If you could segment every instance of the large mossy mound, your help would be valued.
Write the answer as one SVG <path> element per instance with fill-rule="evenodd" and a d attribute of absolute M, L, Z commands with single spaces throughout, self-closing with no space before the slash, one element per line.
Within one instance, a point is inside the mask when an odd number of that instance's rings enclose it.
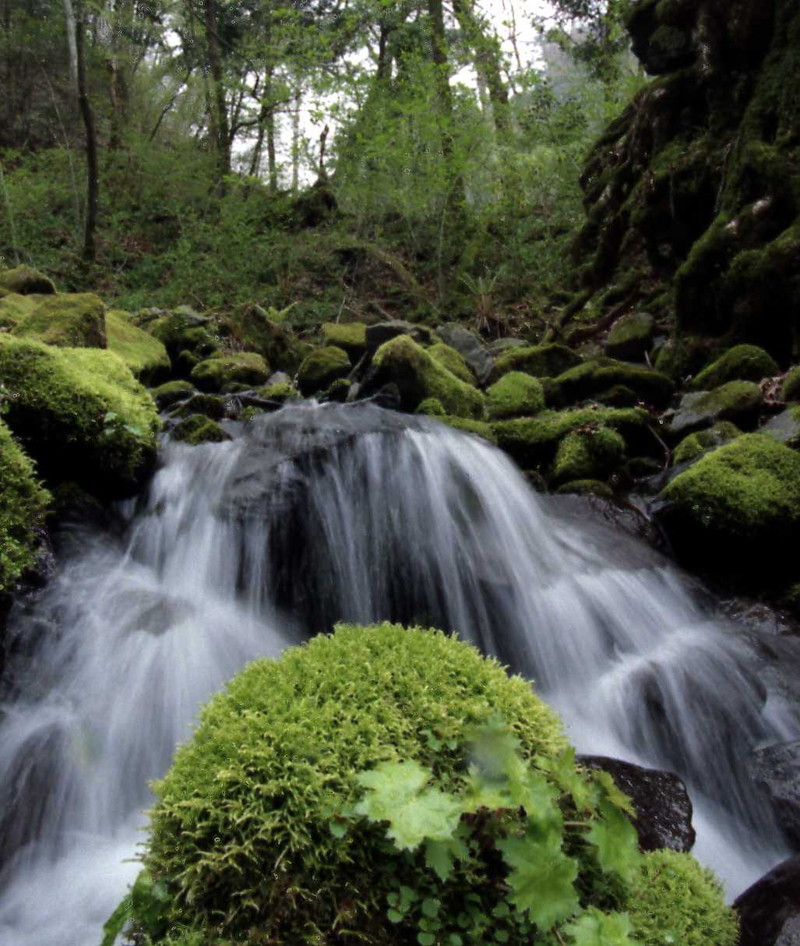
<path fill-rule="evenodd" d="M 620 386 L 627 388 L 636 393 L 638 397 L 657 406 L 662 407 L 666 405 L 674 391 L 674 384 L 669 377 L 656 371 L 610 358 L 599 358 L 575 366 L 555 378 L 557 389 L 557 397 L 564 406 L 584 399 L 594 397 L 602 398 L 603 393 Z"/>
<path fill-rule="evenodd" d="M 541 383 L 536 378 L 521 372 L 513 371 L 504 375 L 487 390 L 487 408 L 490 418 L 497 420 L 517 416 L 530 416 L 538 413 L 545 408 L 545 399 Z"/>
<path fill-rule="evenodd" d="M 395 384 L 399 392 L 402 410 L 412 412 L 426 399 L 438 399 L 448 415 L 482 420 L 485 413 L 485 398 L 477 388 L 457 377 L 417 343 L 408 335 L 399 335 L 377 348 L 365 387 L 368 392 L 375 391 L 387 384 Z"/>
<path fill-rule="evenodd" d="M 669 502 L 660 513 L 676 551 L 683 561 L 704 571 L 744 580 L 750 585 L 757 581 L 778 582 L 797 569 L 795 557 L 781 550 L 796 548 L 800 537 L 800 454 L 763 434 L 746 434 L 709 452 L 668 484 L 661 496 Z"/>
<path fill-rule="evenodd" d="M 136 490 L 155 461 L 158 418 L 153 402 L 147 392 L 133 377 L 124 362 L 112 352 L 87 348 L 54 348 L 35 341 L 0 335 L 0 381 L 7 390 L 7 423 L 48 482 L 73 480 L 94 493 L 105 496 L 124 495 Z"/>
<path fill-rule="evenodd" d="M 534 346 L 524 346 L 514 347 L 498 355 L 488 379 L 493 382 L 511 371 L 518 371 L 537 377 L 552 377 L 558 375 L 580 363 L 580 358 L 572 349 L 560 344 L 545 344 Z"/>
<path fill-rule="evenodd" d="M 112 310 L 106 313 L 106 328 L 107 348 L 121 357 L 134 375 L 145 383 L 151 384 L 157 383 L 168 376 L 170 372 L 170 360 L 164 345 L 153 336 L 133 324 L 128 313 L 117 310 Z"/>
<path fill-rule="evenodd" d="M 778 375 L 780 371 L 779 366 L 767 352 L 757 346 L 749 345 L 738 345 L 730 349 L 719 358 L 702 370 L 693 380 L 690 386 L 693 390 L 710 390 L 732 381 L 740 380 L 758 382 L 763 378 Z"/>
<path fill-rule="evenodd" d="M 9 591 L 17 579 L 28 569 L 34 565 L 38 540 L 50 499 L 49 493 L 39 484 L 33 464 L 16 442 L 5 424 L 0 420 L 0 593 Z"/>
<path fill-rule="evenodd" d="M 736 924 L 713 882 L 687 854 L 657 865 L 636 852 L 635 836 L 618 807 L 626 802 L 607 776 L 577 771 L 558 719 L 521 677 L 509 677 L 496 660 L 483 658 L 472 646 L 435 631 L 384 624 L 368 628 L 344 626 L 285 652 L 280 659 L 252 662 L 206 705 L 192 740 L 180 747 L 167 777 L 156 784 L 144 873 L 132 900 L 144 899 L 139 930 L 153 944 L 270 943 L 279 946 L 341 942 L 379 945 L 505 942 L 515 946 L 555 943 L 550 925 L 617 928 L 621 943 L 663 944 L 662 929 L 632 939 L 618 931 L 641 932 L 649 921 L 641 904 L 670 910 L 671 927 L 709 935 L 714 946 L 733 946 Z M 541 929 L 528 923 L 523 937 L 508 906 L 505 869 L 489 848 L 453 848 L 473 866 L 447 873 L 442 862 L 431 861 L 417 842 L 401 850 L 389 841 L 381 821 L 353 820 L 353 805 L 364 793 L 361 775 L 392 762 L 430 771 L 436 800 L 470 792 L 469 760 L 490 768 L 513 736 L 517 780 L 528 770 L 538 788 L 529 809 L 553 812 L 547 831 L 557 830 L 552 869 L 534 870 L 529 883 L 539 886 L 538 911 L 558 918 Z M 634 863 L 619 874 L 607 863 L 601 867 L 582 831 L 561 847 L 566 817 L 585 828 L 619 826 Z M 463 825 L 476 831 L 475 818 L 492 818 L 491 808 L 506 807 L 502 777 Z M 511 807 L 496 826 L 496 840 L 514 831 L 524 813 Z M 407 920 L 413 899 L 422 900 L 419 923 Z M 476 749 L 474 731 L 490 722 L 484 742 Z M 566 905 L 546 902 L 562 891 L 572 889 Z M 390 816 L 409 800 L 400 786 Z M 505 736 L 490 727 L 501 719 Z M 478 939 L 471 923 L 482 918 Z M 607 849 L 612 860 L 620 854 L 611 844 Z M 142 897 L 145 886 L 158 896 Z M 493 930 L 511 931 L 497 939 Z"/>
<path fill-rule="evenodd" d="M 263 356 L 254 352 L 236 352 L 232 353 L 219 354 L 198 363 L 190 372 L 190 379 L 202 392 L 220 392 L 229 384 L 239 383 L 255 387 L 264 384 L 269 376 L 269 368 Z"/>
<path fill-rule="evenodd" d="M 297 382 L 300 392 L 305 396 L 311 396 L 322 391 L 335 381 L 348 375 L 352 368 L 349 356 L 344 350 L 333 345 L 327 345 L 309 353 L 305 358 L 300 366 L 297 376 Z"/>
<path fill-rule="evenodd" d="M 105 348 L 107 343 L 105 315 L 106 307 L 102 299 L 91 293 L 45 295 L 36 307 L 19 324 L 13 331 L 15 335 L 35 339 L 51 345 L 63 347 L 92 347 Z"/>
<path fill-rule="evenodd" d="M 0 288 L 5 289 L 13 293 L 24 295 L 34 294 L 43 295 L 50 295 L 56 292 L 55 286 L 50 278 L 38 271 L 26 266 L 22 265 L 11 269 L 0 271 Z"/>

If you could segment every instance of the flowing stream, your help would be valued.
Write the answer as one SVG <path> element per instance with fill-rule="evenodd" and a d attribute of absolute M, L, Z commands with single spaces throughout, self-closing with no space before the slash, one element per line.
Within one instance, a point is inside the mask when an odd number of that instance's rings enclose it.
<path fill-rule="evenodd" d="M 189 737 L 197 708 L 248 660 L 273 655 L 340 620 L 364 623 L 387 619 L 454 630 L 535 681 L 536 690 L 561 712 L 577 749 L 677 771 L 687 781 L 695 808 L 696 855 L 723 876 L 732 897 L 786 854 L 768 806 L 744 773 L 748 753 L 755 747 L 800 737 L 799 708 L 766 683 L 771 673 L 748 631 L 720 620 L 679 571 L 642 543 L 567 511 L 557 498 L 537 495 L 508 458 L 488 444 L 432 422 L 361 405 L 290 406 L 235 430 L 234 441 L 197 447 L 165 444 L 160 468 L 144 496 L 119 507 L 125 528 L 72 527 L 49 585 L 13 610 L 8 633 L 9 658 L 0 709 L 0 843 L 6 865 L 0 878 L 0 943 L 10 946 L 100 946 L 101 927 L 139 870 L 132 858 L 143 838 L 149 781 L 166 771 L 176 744 Z"/>

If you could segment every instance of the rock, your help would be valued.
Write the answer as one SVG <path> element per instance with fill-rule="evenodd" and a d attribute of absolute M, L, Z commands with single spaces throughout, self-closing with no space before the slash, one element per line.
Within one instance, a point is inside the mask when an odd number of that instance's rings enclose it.
<path fill-rule="evenodd" d="M 795 401 L 800 400 L 800 366 L 796 366 L 787 371 L 781 390 L 781 396 L 786 401 Z"/>
<path fill-rule="evenodd" d="M 580 364 L 580 358 L 571 349 L 559 344 L 545 344 L 533 346 L 527 345 L 514 347 L 497 356 L 489 380 L 493 382 L 511 371 L 518 371 L 537 377 L 554 377 L 561 374 L 570 368 Z"/>
<path fill-rule="evenodd" d="M 322 325 L 321 329 L 325 345 L 338 347 L 343 350 L 350 356 L 354 363 L 362 356 L 366 349 L 366 334 L 367 328 L 365 324 L 357 322 L 345 323 L 333 323 L 329 322 Z"/>
<path fill-rule="evenodd" d="M 613 326 L 608 335 L 605 345 L 605 350 L 608 356 L 615 359 L 638 361 L 642 360 L 651 347 L 655 331 L 655 320 L 651 315 L 642 312 L 623 315 Z"/>
<path fill-rule="evenodd" d="M 251 385 L 262 385 L 270 374 L 269 368 L 263 356 L 253 352 L 238 352 L 218 355 L 200 362 L 191 369 L 190 378 L 197 388 L 205 392 L 219 392 L 227 383 L 236 382 Z"/>
<path fill-rule="evenodd" d="M 248 304 L 238 308 L 225 319 L 224 323 L 232 338 L 244 349 L 261 354 L 270 366 L 291 373 L 295 373 L 310 348 L 295 336 L 290 326 L 270 318 L 270 313 L 277 315 L 274 310 L 267 311 L 257 304 Z"/>
<path fill-rule="evenodd" d="M 303 361 L 298 371 L 297 378 L 298 387 L 302 395 L 307 397 L 320 392 L 329 386 L 332 382 L 349 374 L 352 368 L 350 359 L 345 351 L 335 346 L 330 345 L 312 351 Z"/>
<path fill-rule="evenodd" d="M 730 441 L 742 433 L 735 425 L 727 421 L 721 421 L 710 428 L 687 435 L 676 447 L 673 453 L 673 466 L 687 464 L 697 459 L 707 451 Z"/>
<path fill-rule="evenodd" d="M 735 346 L 727 351 L 719 358 L 703 369 L 691 382 L 690 389 L 697 391 L 710 391 L 728 382 L 738 380 L 757 382 L 766 377 L 772 377 L 780 374 L 780 368 L 771 356 L 762 348 L 752 345 L 743 344 Z"/>
<path fill-rule="evenodd" d="M 780 933 L 776 941 L 775 946 L 800 946 L 800 916 L 796 916 L 787 920 L 783 925 Z"/>
<path fill-rule="evenodd" d="M 494 420 L 518 416 L 533 416 L 545 408 L 545 401 L 542 385 L 536 378 L 521 372 L 512 371 L 504 375 L 487 390 L 487 407 L 490 418 Z"/>
<path fill-rule="evenodd" d="M 21 295 L 39 294 L 44 295 L 51 295 L 56 293 L 55 285 L 47 276 L 25 265 L 20 266 L 0 272 L 0 287 Z"/>
<path fill-rule="evenodd" d="M 487 382 L 495 360 L 483 344 L 479 336 L 457 323 L 447 323 L 437 327 L 436 332 L 445 344 L 456 350 L 464 359 L 474 374 L 479 384 L 483 385 Z M 516 342 L 521 340 L 511 339 Z"/>
<path fill-rule="evenodd" d="M 795 405 L 788 408 L 769 420 L 765 425 L 759 428 L 759 432 L 769 436 L 790 447 L 800 447 L 800 407 Z"/>
<path fill-rule="evenodd" d="M 795 548 L 800 538 L 800 454 L 761 434 L 744 434 L 704 455 L 688 469 L 674 478 L 660 494 L 666 503 L 654 505 L 654 511 L 668 534 L 677 555 L 690 566 L 751 584 L 755 581 L 768 579 L 772 582 L 789 579 L 795 567 L 792 557 L 781 554 L 780 549 Z"/>
<path fill-rule="evenodd" d="M 107 347 L 105 314 L 106 308 L 102 299 L 91 293 L 48 295 L 11 333 L 20 337 L 34 338 L 47 344 L 63 347 Z"/>
<path fill-rule="evenodd" d="M 593 427 L 586 426 L 580 430 L 569 433 L 559 443 L 551 474 L 552 483 L 561 484 L 572 481 L 602 480 L 608 476 L 624 462 L 626 445 L 623 437 L 613 429 L 599 425 Z"/>
<path fill-rule="evenodd" d="M 475 375 L 463 357 L 453 348 L 438 341 L 427 349 L 429 355 L 441 365 L 458 378 L 468 384 L 474 385 L 476 381 Z"/>
<path fill-rule="evenodd" d="M 269 401 L 275 401 L 282 404 L 288 400 L 299 398 L 300 396 L 297 390 L 292 385 L 290 380 L 275 382 L 273 379 L 279 375 L 273 375 L 265 386 L 258 389 L 257 394 L 259 397 Z"/>
<path fill-rule="evenodd" d="M 734 903 L 734 908 L 739 912 L 741 935 L 739 946 L 775 946 L 785 930 L 788 937 L 800 914 L 800 855 L 784 860 L 739 896 Z"/>
<path fill-rule="evenodd" d="M 557 488 L 556 495 L 577 495 L 581 496 L 590 495 L 597 496 L 607 499 L 613 499 L 614 493 L 610 486 L 602 481 L 593 479 L 581 479 L 570 481 Z"/>
<path fill-rule="evenodd" d="M 182 418 L 197 414 L 207 417 L 213 420 L 221 420 L 226 414 L 225 398 L 209 394 L 193 394 L 191 397 L 173 411 L 171 416 Z"/>
<path fill-rule="evenodd" d="M 684 783 L 675 773 L 645 768 L 628 762 L 600 756 L 578 756 L 576 760 L 589 769 L 598 769 L 608 772 L 621 790 L 631 798 L 637 817 L 631 820 L 637 832 L 641 850 L 648 851 L 663 849 L 685 852 L 690 851 L 695 841 L 695 831 L 692 825 L 693 807 Z"/>
<path fill-rule="evenodd" d="M 163 384 L 149 391 L 158 409 L 163 410 L 180 401 L 189 398 L 194 394 L 195 390 L 192 384 L 187 381 L 181 380 L 175 380 Z"/>
<path fill-rule="evenodd" d="M 205 322 L 199 322 L 197 317 L 184 311 L 175 310 L 148 323 L 147 330 L 157 339 L 163 343 L 172 362 L 174 370 L 188 374 L 192 367 L 218 350 L 220 340 L 210 332 Z"/>
<path fill-rule="evenodd" d="M 788 839 L 796 848 L 800 849 L 800 740 L 769 746 L 754 751 L 749 771 L 755 781 L 765 787 L 771 798 L 779 821 Z"/>
<path fill-rule="evenodd" d="M 598 358 L 575 366 L 554 378 L 561 404 L 567 405 L 593 397 L 617 385 L 622 385 L 633 391 L 643 400 L 660 407 L 666 405 L 674 391 L 674 384 L 670 378 L 657 371 L 608 358 Z"/>
<path fill-rule="evenodd" d="M 430 345 L 433 341 L 433 333 L 428 327 L 399 320 L 392 320 L 378 323 L 366 327 L 366 347 L 369 352 L 374 352 L 383 344 L 399 336 L 409 336 L 416 342 L 423 345 Z"/>
<path fill-rule="evenodd" d="M 229 435 L 215 422 L 207 417 L 195 414 L 180 421 L 171 432 L 172 439 L 193 446 L 204 443 L 225 441 L 230 439 Z"/>
<path fill-rule="evenodd" d="M 376 352 L 360 393 L 368 394 L 390 383 L 395 384 L 400 393 L 402 410 L 412 412 L 427 398 L 437 398 L 449 415 L 482 419 L 485 411 L 485 398 L 474 386 L 459 379 L 444 367 L 408 335 L 400 335 L 385 343 Z"/>
<path fill-rule="evenodd" d="M 683 435 L 712 426 L 723 420 L 729 421 L 745 429 L 754 425 L 763 403 L 762 392 L 755 383 L 744 381 L 732 381 L 712 391 L 690 393 L 683 396 L 677 409 L 671 419 L 669 430 L 674 435 Z"/>
<path fill-rule="evenodd" d="M 275 371 L 266 381 L 267 386 L 285 384 L 292 385 L 292 379 L 290 375 L 281 371 Z"/>
<path fill-rule="evenodd" d="M 165 346 L 152 335 L 133 324 L 128 313 L 116 310 L 106 312 L 105 323 L 108 350 L 120 355 L 135 376 L 146 384 L 158 384 L 170 375 L 171 365 Z"/>
<path fill-rule="evenodd" d="M 531 343 L 523 339 L 510 337 L 496 339 L 488 343 L 487 350 L 494 358 L 515 348 L 526 348 L 531 347 Z"/>

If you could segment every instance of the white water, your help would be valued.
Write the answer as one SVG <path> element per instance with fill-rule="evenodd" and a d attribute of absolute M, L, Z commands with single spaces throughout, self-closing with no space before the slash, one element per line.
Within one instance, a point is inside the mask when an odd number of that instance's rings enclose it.
<path fill-rule="evenodd" d="M 99 946 L 102 925 L 138 871 L 131 859 L 146 823 L 147 781 L 165 772 L 175 745 L 188 737 L 197 708 L 248 660 L 269 655 L 339 620 L 366 622 L 387 618 L 457 630 L 535 681 L 537 690 L 560 710 L 578 749 L 679 771 L 690 786 L 699 836 L 694 853 L 717 869 L 734 896 L 784 855 L 776 826 L 742 770 L 753 746 L 800 737 L 799 712 L 766 695 L 755 674 L 758 661 L 735 627 L 716 623 L 694 602 L 680 573 L 641 544 L 561 513 L 556 500 L 536 495 L 505 455 L 481 442 L 428 421 L 413 422 L 370 406 L 291 407 L 259 421 L 235 442 L 194 448 L 170 444 L 141 508 L 124 505 L 130 528 L 122 539 L 76 529 L 60 569 L 37 601 L 11 620 L 13 654 L 0 711 L 0 848 L 12 855 L 0 879 L 0 943 L 6 946 Z"/>

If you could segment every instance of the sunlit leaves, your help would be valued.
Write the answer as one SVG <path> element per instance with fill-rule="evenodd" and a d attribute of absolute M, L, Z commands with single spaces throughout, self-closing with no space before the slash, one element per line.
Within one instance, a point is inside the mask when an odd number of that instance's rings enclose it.
<path fill-rule="evenodd" d="M 621 810 L 606 800 L 599 807 L 601 820 L 594 822 L 586 837 L 596 848 L 598 861 L 603 870 L 617 873 L 625 878 L 638 869 L 641 861 L 636 831 Z"/>
<path fill-rule="evenodd" d="M 603 913 L 595 909 L 589 909 L 575 921 L 564 928 L 564 932 L 571 937 L 574 946 L 633 946 L 635 940 L 631 938 L 632 931 L 630 919 L 627 914 L 613 913 Z"/>

